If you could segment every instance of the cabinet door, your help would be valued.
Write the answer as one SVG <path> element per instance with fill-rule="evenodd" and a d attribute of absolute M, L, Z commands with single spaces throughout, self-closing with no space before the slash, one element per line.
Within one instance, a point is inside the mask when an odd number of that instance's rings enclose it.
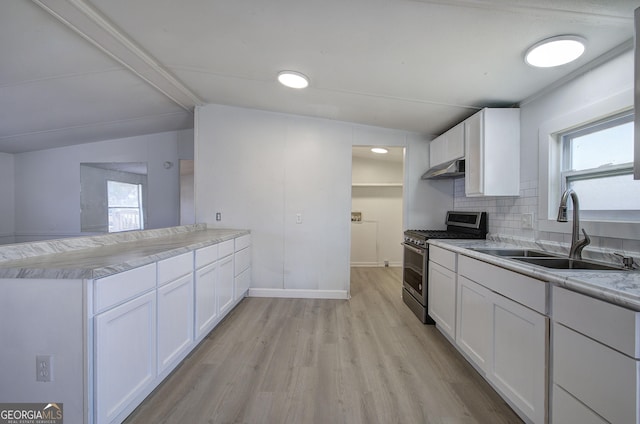
<path fill-rule="evenodd" d="M 484 149 L 483 145 L 484 141 L 483 133 L 484 133 L 483 123 L 484 111 L 481 111 L 464 121 L 465 125 L 465 190 L 466 196 L 478 196 L 483 194 L 484 190 Z"/>
<path fill-rule="evenodd" d="M 446 147 L 446 133 L 436 138 L 430 142 L 429 147 L 429 166 L 430 168 L 443 163 L 445 161 Z"/>
<path fill-rule="evenodd" d="M 493 294 L 492 317 L 492 353 L 487 373 L 488 378 L 502 394 L 508 398 L 523 413 L 535 423 L 544 423 L 546 414 L 547 384 L 547 345 L 549 334 L 548 318 L 511 300 L 497 294 Z"/>
<path fill-rule="evenodd" d="M 234 286 L 235 298 L 236 300 L 246 295 L 248 290 L 249 290 L 251 278 L 251 269 L 249 268 L 244 270 L 241 274 L 235 277 L 235 288 Z"/>
<path fill-rule="evenodd" d="M 194 314 L 193 279 L 193 274 L 188 274 L 158 289 L 158 370 L 159 374 L 171 368 L 184 356 L 193 343 L 193 318 Z"/>
<path fill-rule="evenodd" d="M 465 131 L 465 124 L 466 123 L 462 122 L 457 125 L 449 130 L 446 134 L 446 161 L 449 161 L 461 158 L 463 158 L 465 154 L 465 141 L 464 137 Z"/>
<path fill-rule="evenodd" d="M 486 372 L 491 346 L 491 302 L 492 292 L 480 285 L 471 281 L 464 277 L 458 276 L 456 343 L 459 347 L 479 369 Z"/>
<path fill-rule="evenodd" d="M 233 303 L 234 283 L 234 269 L 233 256 L 228 256 L 228 257 L 221 259 L 219 263 L 219 269 L 217 293 L 217 302 L 220 315 L 223 316 L 227 313 Z"/>
<path fill-rule="evenodd" d="M 95 415 L 97 423 L 110 422 L 120 413 L 139 395 L 150 387 L 156 376 L 156 292 L 152 291 L 96 316 L 94 321 L 95 329 Z"/>
<path fill-rule="evenodd" d="M 218 275 L 218 264 L 217 262 L 199 269 L 196 273 L 195 282 L 196 334 L 196 339 L 199 340 L 212 329 L 218 314 L 216 302 L 216 290 Z"/>
<path fill-rule="evenodd" d="M 429 276 L 428 291 L 428 313 L 436 322 L 439 329 L 447 334 L 451 339 L 455 339 L 456 284 L 456 275 L 451 271 L 436 263 L 430 261 L 428 269 Z"/>

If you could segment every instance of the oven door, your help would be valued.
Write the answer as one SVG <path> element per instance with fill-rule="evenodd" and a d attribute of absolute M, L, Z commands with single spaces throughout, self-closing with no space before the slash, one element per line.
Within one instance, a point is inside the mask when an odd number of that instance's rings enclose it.
<path fill-rule="evenodd" d="M 426 273 L 428 257 L 428 248 L 419 248 L 403 242 L 404 249 L 403 262 L 403 287 L 422 305 L 426 307 L 426 296 L 427 292 L 426 281 Z"/>

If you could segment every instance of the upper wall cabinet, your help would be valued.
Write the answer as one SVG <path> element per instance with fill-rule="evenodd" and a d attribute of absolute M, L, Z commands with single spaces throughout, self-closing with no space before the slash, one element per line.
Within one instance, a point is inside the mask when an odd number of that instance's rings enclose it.
<path fill-rule="evenodd" d="M 429 146 L 430 152 L 430 156 L 429 167 L 432 168 L 435 166 L 458 159 L 463 158 L 465 153 L 464 130 L 464 121 L 449 130 L 432 141 Z"/>
<path fill-rule="evenodd" d="M 520 180 L 520 111 L 516 108 L 486 108 L 464 121 L 464 140 L 466 160 L 465 187 L 466 196 L 519 196 Z"/>

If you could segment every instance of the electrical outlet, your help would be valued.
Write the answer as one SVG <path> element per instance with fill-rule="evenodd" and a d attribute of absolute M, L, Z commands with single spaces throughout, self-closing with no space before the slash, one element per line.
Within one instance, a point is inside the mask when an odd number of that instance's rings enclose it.
<path fill-rule="evenodd" d="M 303 220 L 302 215 L 302 213 L 297 213 L 296 216 L 296 223 L 298 224 L 302 224 Z"/>
<path fill-rule="evenodd" d="M 49 382 L 53 381 L 53 355 L 36 355 L 36 381 L 43 382 Z"/>
<path fill-rule="evenodd" d="M 221 221 L 222 217 L 221 219 L 221 213 L 219 212 L 217 212 L 215 216 L 216 217 L 216 221 Z"/>
<path fill-rule="evenodd" d="M 521 228 L 524 229 L 533 229 L 533 213 L 523 213 L 521 216 Z"/>

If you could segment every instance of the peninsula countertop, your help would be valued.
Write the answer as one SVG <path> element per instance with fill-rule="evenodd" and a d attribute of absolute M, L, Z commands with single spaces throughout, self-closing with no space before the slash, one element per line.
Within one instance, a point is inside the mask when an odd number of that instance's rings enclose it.
<path fill-rule="evenodd" d="M 248 234 L 249 230 L 221 229 L 208 228 L 203 224 L 196 225 L 86 237 L 80 237 L 0 246 L 0 278 L 91 279 L 103 277 L 121 272 Z"/>
<path fill-rule="evenodd" d="M 440 247 L 510 270 L 578 292 L 635 310 L 640 312 L 640 271 L 623 271 L 567 270 L 550 269 L 476 251 L 471 249 L 504 248 L 519 248 L 519 245 L 496 241 L 486 240 L 439 240 L 431 239 L 428 244 Z"/>

